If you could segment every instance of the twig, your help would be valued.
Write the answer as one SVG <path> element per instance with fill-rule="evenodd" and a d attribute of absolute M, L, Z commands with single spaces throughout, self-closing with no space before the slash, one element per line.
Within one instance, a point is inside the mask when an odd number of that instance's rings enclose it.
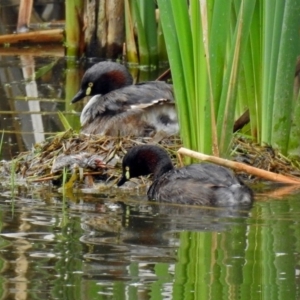
<path fill-rule="evenodd" d="M 186 155 L 190 157 L 198 159 L 215 163 L 233 169 L 245 172 L 249 174 L 253 175 L 269 180 L 283 183 L 296 184 L 300 184 L 300 179 L 296 178 L 289 177 L 279 174 L 267 171 L 250 166 L 245 164 L 224 159 L 218 157 L 212 156 L 197 152 L 184 148 L 180 148 L 178 151 L 179 155 Z"/>
<path fill-rule="evenodd" d="M 41 42 L 39 43 L 46 42 L 62 42 L 64 38 L 63 33 L 64 35 L 64 31 L 61 29 L 48 29 L 50 30 L 45 30 L 33 31 L 22 33 L 14 34 L 0 35 L 0 43 L 6 43 L 11 44 L 18 43 L 24 41 L 29 41 L 34 43 Z"/>

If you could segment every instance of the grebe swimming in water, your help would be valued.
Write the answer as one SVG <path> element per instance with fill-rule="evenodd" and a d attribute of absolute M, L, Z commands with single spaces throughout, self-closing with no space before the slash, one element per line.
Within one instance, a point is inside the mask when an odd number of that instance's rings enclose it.
<path fill-rule="evenodd" d="M 182 204 L 223 206 L 246 205 L 250 205 L 253 201 L 253 194 L 252 190 L 236 177 L 230 169 L 210 163 L 206 163 L 192 164 L 188 166 L 175 169 L 167 152 L 163 149 L 154 145 L 139 145 L 130 149 L 123 159 L 122 167 L 123 169 L 123 175 L 117 186 L 123 185 L 130 178 L 153 173 L 154 177 L 153 182 L 147 193 L 149 199 L 167 202 Z"/>

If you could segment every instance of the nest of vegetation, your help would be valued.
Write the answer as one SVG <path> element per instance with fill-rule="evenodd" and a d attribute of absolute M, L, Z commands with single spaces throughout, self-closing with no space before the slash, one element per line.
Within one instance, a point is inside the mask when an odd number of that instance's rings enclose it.
<path fill-rule="evenodd" d="M 70 175 L 67 180 L 71 184 L 87 186 L 92 185 L 96 181 L 108 182 L 112 184 L 116 183 L 121 175 L 121 162 L 127 150 L 136 145 L 154 142 L 150 138 L 136 139 L 125 137 L 111 137 L 92 135 L 90 136 L 74 133 L 71 129 L 48 139 L 44 142 L 34 146 L 31 151 L 19 154 L 14 160 L 8 162 L 2 161 L 0 166 L 2 177 L 8 179 L 13 175 L 16 182 L 20 180 L 28 182 L 37 182 L 42 183 L 47 182 L 51 182 L 58 185 L 62 185 L 62 178 L 64 173 Z M 242 137 L 236 136 L 233 144 L 232 159 L 241 162 L 266 170 L 285 175 L 292 175 L 300 178 L 299 164 L 288 159 L 270 147 L 262 147 Z M 182 146 L 180 139 L 173 136 L 162 140 L 158 143 L 167 150 L 175 165 L 177 164 L 176 153 L 178 149 Z M 254 179 L 247 176 L 248 179 Z"/>
<path fill-rule="evenodd" d="M 9 178 L 14 175 L 14 181 L 19 182 L 25 181 L 29 183 L 36 183 L 51 182 L 55 185 L 61 185 L 64 170 L 73 177 L 67 179 L 70 183 L 79 185 L 81 184 L 90 186 L 94 181 L 111 182 L 117 181 L 121 175 L 121 163 L 124 156 L 129 149 L 136 145 L 150 143 L 152 139 L 148 138 L 133 139 L 129 137 L 114 137 L 79 134 L 69 130 L 50 138 L 43 142 L 35 145 L 29 152 L 20 153 L 13 161 L 1 161 L 0 170 L 3 178 Z M 176 136 L 162 140 L 159 144 L 166 149 L 171 157 L 175 160 L 176 156 L 176 152 L 181 145 L 180 139 Z"/>
<path fill-rule="evenodd" d="M 233 160 L 244 163 L 257 168 L 275 173 L 284 175 L 289 177 L 293 176 L 299 178 L 300 178 L 300 164 L 299 160 L 289 158 L 281 154 L 278 150 L 274 149 L 270 146 L 262 146 L 254 142 L 249 139 L 237 134 L 234 139 L 232 148 L 233 150 L 231 155 Z M 255 180 L 258 178 L 251 178 Z"/>

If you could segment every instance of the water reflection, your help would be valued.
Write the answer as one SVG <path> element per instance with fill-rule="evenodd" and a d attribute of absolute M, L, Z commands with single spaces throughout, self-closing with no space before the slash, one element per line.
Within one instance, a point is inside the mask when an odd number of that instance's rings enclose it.
<path fill-rule="evenodd" d="M 2 95 L 2 100 L 0 105 L 1 121 L 1 126 L 4 131 L 4 147 L 2 153 L 3 157 L 9 159 L 17 153 L 31 148 L 36 143 L 43 141 L 47 136 L 47 134 L 57 131 L 62 131 L 63 128 L 57 114 L 58 109 L 64 111 L 63 104 L 64 90 L 62 84 L 63 80 L 64 60 L 49 58 L 35 58 L 30 55 L 21 55 L 20 57 L 0 56 L 0 91 Z M 46 74 L 42 74 L 41 69 L 47 67 L 51 66 Z"/>
<path fill-rule="evenodd" d="M 0 198 L 1 218 L 0 258 L 1 266 L 2 298 L 28 297 L 29 293 L 40 299 L 50 298 L 65 299 L 96 299 L 101 298 L 128 299 L 184 299 L 188 298 L 227 299 L 254 299 L 299 299 L 299 264 L 300 244 L 299 217 L 300 213 L 299 194 L 292 195 L 283 200 L 256 201 L 250 210 L 228 209 L 210 209 L 206 208 L 168 205 L 148 202 L 143 196 L 120 196 L 116 193 L 114 197 L 91 195 L 73 194 L 63 203 L 63 196 L 50 188 L 40 190 L 23 187 L 18 190 L 13 202 L 8 191 L 4 192 Z"/>
<path fill-rule="evenodd" d="M 79 88 L 81 78 L 85 70 L 100 59 L 80 63 L 74 60 L 66 59 L 62 47 L 52 46 L 44 46 L 35 55 L 36 49 L 21 49 L 9 48 L 10 52 L 5 48 L 0 50 L 0 92 L 2 96 L 0 104 L 0 124 L 4 134 L 4 146 L 1 150 L 1 154 L 4 159 L 10 159 L 18 153 L 31 149 L 33 145 L 42 141 L 49 136 L 64 130 L 62 123 L 57 112 L 62 112 L 67 121 L 73 129 L 79 130 L 80 126 L 79 121 L 79 115 L 84 104 L 83 102 L 74 105 L 69 102 L 74 96 Z M 132 67 L 131 72 L 136 81 L 154 79 L 166 69 L 144 70 L 140 70 Z M 16 55 L 12 56 L 15 51 Z"/>

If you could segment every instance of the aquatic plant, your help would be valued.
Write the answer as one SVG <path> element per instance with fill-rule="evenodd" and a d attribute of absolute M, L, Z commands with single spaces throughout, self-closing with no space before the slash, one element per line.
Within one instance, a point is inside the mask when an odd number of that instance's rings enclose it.
<path fill-rule="evenodd" d="M 138 63 L 141 65 L 148 65 L 157 66 L 159 60 L 162 61 L 166 59 L 165 50 L 165 44 L 159 20 L 156 15 L 156 6 L 155 1 L 141 0 L 125 0 L 125 17 L 126 39 L 126 57 L 128 61 Z"/>
<path fill-rule="evenodd" d="M 82 28 L 83 30 L 83 20 L 82 16 L 83 6 L 83 0 L 76 0 L 74 1 L 66 1 L 66 8 L 65 6 L 66 14 L 66 23 L 65 27 L 66 35 L 66 40 L 65 44 L 66 48 L 67 56 L 77 56 L 81 55 L 82 48 L 81 45 L 83 33 Z"/>
<path fill-rule="evenodd" d="M 234 0 L 230 1 L 214 0 L 201 0 L 181 1 L 168 1 L 158 0 L 158 4 L 169 57 L 178 109 L 182 137 L 184 145 L 189 148 L 203 152 L 226 156 L 229 152 L 233 136 L 233 121 L 249 108 L 251 124 L 251 136 L 261 143 L 267 143 L 278 147 L 283 153 L 287 153 L 291 140 L 292 119 L 297 120 L 296 114 L 299 110 L 295 104 L 293 93 L 293 82 L 296 58 L 299 53 L 299 36 L 300 2 L 294 1 Z M 299 140 L 299 132 L 296 139 Z"/>
<path fill-rule="evenodd" d="M 60 111 L 58 111 L 58 116 L 63 126 L 65 131 L 73 129 L 72 128 L 72 127 L 65 115 Z"/>

